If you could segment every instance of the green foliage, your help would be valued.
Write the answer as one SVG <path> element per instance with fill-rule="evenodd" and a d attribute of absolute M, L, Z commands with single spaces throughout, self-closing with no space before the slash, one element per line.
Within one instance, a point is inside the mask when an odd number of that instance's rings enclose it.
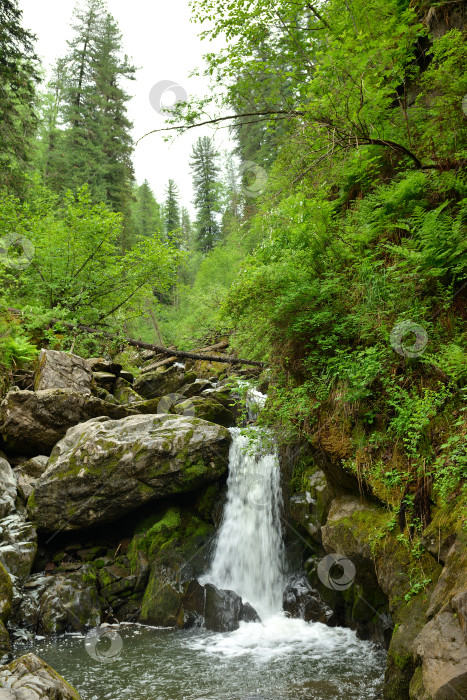
<path fill-rule="evenodd" d="M 35 101 L 36 85 L 39 80 L 37 57 L 33 47 L 34 35 L 22 27 L 22 12 L 18 7 L 18 0 L 2 0 L 0 6 L 0 187 L 9 187 L 18 194 L 23 190 L 24 184 L 25 167 L 32 159 L 32 141 L 37 123 L 37 116 L 35 112 Z"/>
<path fill-rule="evenodd" d="M 122 232 L 122 215 L 111 212 L 104 204 L 92 204 L 90 192 L 86 186 L 73 193 L 67 192 L 63 201 L 36 181 L 31 190 L 29 199 L 23 203 L 8 195 L 0 195 L 0 235 L 13 234 L 26 237 L 34 245 L 34 253 L 30 266 L 13 272 L 7 267 L 0 269 L 5 279 L 5 288 L 9 290 L 12 300 L 53 310 L 55 318 L 72 318 L 91 325 L 110 318 L 123 320 L 126 314 L 137 316 L 144 312 L 145 301 L 154 289 L 165 291 L 172 283 L 182 254 L 156 235 L 140 239 L 131 250 L 122 253 L 119 243 Z"/>
<path fill-rule="evenodd" d="M 200 137 L 194 145 L 190 162 L 193 178 L 193 184 L 195 195 L 194 203 L 197 211 L 196 230 L 196 245 L 198 249 L 204 252 L 210 251 L 220 238 L 220 229 L 216 214 L 220 212 L 220 203 L 221 185 L 219 181 L 220 168 L 217 163 L 218 155 L 209 137 Z"/>
<path fill-rule="evenodd" d="M 7 369 L 11 369 L 18 366 L 20 367 L 32 361 L 38 353 L 38 349 L 36 345 L 32 343 L 27 335 L 19 328 L 6 323 L 5 321 L 0 321 L 0 365 Z"/>

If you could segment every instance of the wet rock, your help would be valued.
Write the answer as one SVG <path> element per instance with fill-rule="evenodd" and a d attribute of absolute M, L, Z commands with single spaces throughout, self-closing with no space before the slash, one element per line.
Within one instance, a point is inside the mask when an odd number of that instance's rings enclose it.
<path fill-rule="evenodd" d="M 205 611 L 204 616 L 206 629 L 216 632 L 226 632 L 238 629 L 239 625 L 239 621 L 243 606 L 241 598 L 233 591 L 217 589 L 213 584 L 205 584 Z"/>
<path fill-rule="evenodd" d="M 431 621 L 427 624 L 415 639 L 413 645 L 414 661 L 421 664 L 421 669 L 417 669 L 410 685 L 410 697 L 414 700 L 447 700 L 467 697 L 467 646 L 459 622 L 450 611 L 440 613 Z"/>
<path fill-rule="evenodd" d="M 256 611 L 250 603 L 246 602 L 243 603 L 241 612 L 239 618 L 240 621 L 243 621 L 248 623 L 253 622 L 261 622 L 260 618 Z"/>
<path fill-rule="evenodd" d="M 181 626 L 180 608 L 182 599 L 182 594 L 170 583 L 163 579 L 159 568 L 153 568 L 150 574 L 148 584 L 142 602 L 139 621 L 148 624 L 167 627 Z"/>
<path fill-rule="evenodd" d="M 139 394 L 147 399 L 164 396 L 175 392 L 186 384 L 194 382 L 196 375 L 191 372 L 186 373 L 183 368 L 175 365 L 162 371 L 158 371 L 148 372 L 139 376 L 135 381 L 132 388 Z"/>
<path fill-rule="evenodd" d="M 317 591 L 312 588 L 306 576 L 307 575 L 297 575 L 291 579 L 284 590 L 283 599 L 283 608 L 291 617 L 303 619 L 307 622 L 320 622 L 326 624 L 331 624 L 333 620 L 333 612 L 320 597 Z"/>
<path fill-rule="evenodd" d="M 13 513 L 0 521 L 0 562 L 11 577 L 14 583 L 20 585 L 27 579 L 31 570 L 37 550 L 37 536 L 36 531 L 32 523 L 26 520 L 25 515 L 18 511 Z"/>
<path fill-rule="evenodd" d="M 175 403 L 173 407 L 174 412 L 181 415 L 193 415 L 203 420 L 227 427 L 231 427 L 235 425 L 235 419 L 231 411 L 226 408 L 221 404 L 211 398 L 196 396 L 180 402 Z"/>
<path fill-rule="evenodd" d="M 106 418 L 96 419 L 70 429 L 65 438 L 56 445 L 50 458 L 46 472 L 40 477 L 28 502 L 30 516 L 42 531 L 72 530 L 112 521 L 148 502 L 175 494 L 189 492 L 218 479 L 227 472 L 228 454 L 231 437 L 226 429 L 199 419 L 162 414 L 156 415 L 133 416 L 117 421 Z"/>
<path fill-rule="evenodd" d="M 81 631 L 99 624 L 101 612 L 97 590 L 91 570 L 84 568 L 81 571 L 65 575 L 57 573 L 51 576 L 38 575 L 31 577 L 23 589 L 23 598 L 19 608 L 15 615 L 16 622 L 27 627 L 33 632 L 49 635 L 72 631 Z"/>
<path fill-rule="evenodd" d="M 119 419 L 136 413 L 131 408 L 119 405 L 114 405 L 92 396 L 86 396 L 68 389 L 51 389 L 37 392 L 25 391 L 10 391 L 0 406 L 0 430 L 7 449 L 12 454 L 30 455 L 49 454 L 55 444 L 64 437 L 68 429 L 78 424 L 100 416 L 107 416 L 113 419 Z"/>
<path fill-rule="evenodd" d="M 15 504 L 17 492 L 17 484 L 15 476 L 9 463 L 0 456 L 0 519 L 3 518 L 15 509 Z"/>
<path fill-rule="evenodd" d="M 196 624 L 201 624 L 204 618 L 205 598 L 205 587 L 196 580 L 191 580 L 186 584 L 181 603 L 184 615 L 183 622 L 183 627 L 190 627 Z"/>
<path fill-rule="evenodd" d="M 80 700 L 80 696 L 74 688 L 70 685 L 55 671 L 37 656 L 29 653 L 0 668 L 0 700 Z"/>
<path fill-rule="evenodd" d="M 81 394 L 91 394 L 92 372 L 87 365 L 86 361 L 79 356 L 63 352 L 42 349 L 39 355 L 38 366 L 35 374 L 34 385 L 35 391 L 55 389 L 68 389 Z"/>

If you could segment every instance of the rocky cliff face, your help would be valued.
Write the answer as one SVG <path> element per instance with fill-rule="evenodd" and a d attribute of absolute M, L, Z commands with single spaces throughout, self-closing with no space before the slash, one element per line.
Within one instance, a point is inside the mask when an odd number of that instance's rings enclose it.
<path fill-rule="evenodd" d="M 455 506 L 433 506 L 431 523 L 422 531 L 420 540 L 412 540 L 390 511 L 376 500 L 364 495 L 336 457 L 336 445 L 329 450 L 321 449 L 318 454 L 307 446 L 283 454 L 282 465 L 288 498 L 289 544 L 298 543 L 309 581 L 332 608 L 338 621 L 355 629 L 360 637 L 373 639 L 385 645 L 388 651 L 384 696 L 387 700 L 437 700 L 443 698 L 455 700 L 467 696 L 467 549 L 466 511 L 462 501 Z M 299 463 L 302 471 L 298 490 L 296 480 L 290 478 Z"/>

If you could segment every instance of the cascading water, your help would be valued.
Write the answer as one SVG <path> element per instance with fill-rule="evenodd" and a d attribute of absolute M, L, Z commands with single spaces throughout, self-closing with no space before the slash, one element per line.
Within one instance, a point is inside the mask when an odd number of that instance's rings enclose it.
<path fill-rule="evenodd" d="M 37 638 L 33 650 L 76 686 L 83 700 L 124 700 L 144 700 L 149 697 L 155 700 L 261 700 L 333 700 L 344 697 L 348 700 L 373 700 L 381 687 L 385 656 L 378 653 L 370 642 L 359 640 L 351 630 L 287 617 L 282 608 L 282 593 L 284 585 L 284 549 L 281 527 L 281 506 L 280 473 L 276 454 L 252 453 L 250 440 L 233 428 L 227 501 L 210 572 L 204 578 L 203 583 L 210 581 L 220 588 L 233 590 L 256 609 L 262 622 L 240 622 L 238 630 L 216 634 L 199 627 L 176 632 L 143 626 L 120 626 L 118 632 L 123 641 L 123 652 L 116 664 L 91 664 L 83 640 L 79 635 L 50 639 Z M 249 417 L 254 419 L 265 397 L 257 392 L 250 392 Z"/>
<path fill-rule="evenodd" d="M 206 578 L 219 588 L 232 590 L 253 605 L 262 619 L 281 610 L 284 579 L 284 552 L 281 523 L 281 500 L 280 473 L 277 456 L 272 454 L 251 453 L 250 438 L 240 434 L 239 429 L 231 429 L 233 440 L 230 450 L 229 463 L 228 495 L 211 570 Z"/>

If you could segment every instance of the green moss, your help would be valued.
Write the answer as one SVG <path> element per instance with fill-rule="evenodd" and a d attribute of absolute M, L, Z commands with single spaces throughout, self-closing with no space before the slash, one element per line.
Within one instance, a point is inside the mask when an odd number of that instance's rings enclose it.
<path fill-rule="evenodd" d="M 195 507 L 197 511 L 201 516 L 207 520 L 211 520 L 211 515 L 218 497 L 219 493 L 219 488 L 217 484 L 212 484 L 207 487 L 199 497 L 195 503 Z"/>
<path fill-rule="evenodd" d="M 11 614 L 11 610 L 13 594 L 12 583 L 10 577 L 0 562 L 0 621 L 6 622 Z"/>

